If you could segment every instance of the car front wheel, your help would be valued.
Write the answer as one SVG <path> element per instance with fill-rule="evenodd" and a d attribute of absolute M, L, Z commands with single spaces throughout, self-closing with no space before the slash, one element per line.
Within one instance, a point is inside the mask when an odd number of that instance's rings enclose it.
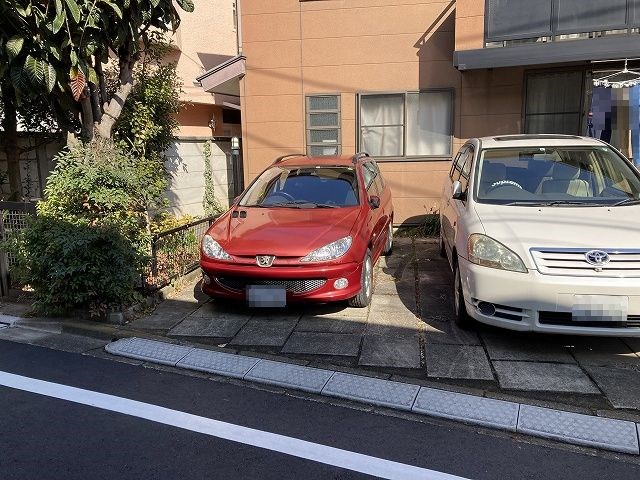
<path fill-rule="evenodd" d="M 456 261 L 454 268 L 454 321 L 459 327 L 467 329 L 471 328 L 473 324 L 472 318 L 468 315 L 463 294 L 460 271 Z"/>
<path fill-rule="evenodd" d="M 364 308 L 368 306 L 371 300 L 373 288 L 373 266 L 370 252 L 368 249 L 362 265 L 361 282 L 361 289 L 358 295 L 350 299 L 348 303 L 350 307 Z"/>

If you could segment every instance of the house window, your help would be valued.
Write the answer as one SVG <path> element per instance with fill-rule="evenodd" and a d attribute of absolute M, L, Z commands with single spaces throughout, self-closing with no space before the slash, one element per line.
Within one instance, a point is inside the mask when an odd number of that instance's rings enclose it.
<path fill-rule="evenodd" d="M 415 157 L 447 157 L 451 155 L 452 143 L 453 92 L 449 90 L 430 90 L 418 92 L 374 94 L 360 94 L 359 99 L 359 150 L 363 150 L 376 157 L 400 158 Z"/>
<path fill-rule="evenodd" d="M 539 134 L 547 133 L 552 134 L 564 134 L 577 135 L 581 134 L 584 75 L 582 71 L 570 71 L 568 72 L 556 72 L 528 73 L 526 81 L 526 100 L 525 104 L 524 133 Z"/>
<path fill-rule="evenodd" d="M 315 95 L 306 97 L 306 126 L 307 154 L 311 156 L 326 156 L 339 155 L 341 151 L 340 120 L 340 95 Z"/>

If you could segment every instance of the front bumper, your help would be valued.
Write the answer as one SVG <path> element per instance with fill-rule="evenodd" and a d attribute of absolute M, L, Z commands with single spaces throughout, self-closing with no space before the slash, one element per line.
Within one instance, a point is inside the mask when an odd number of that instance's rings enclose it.
<path fill-rule="evenodd" d="M 266 282 L 275 283 L 280 281 L 292 284 L 299 280 L 324 280 L 322 286 L 308 291 L 298 292 L 287 289 L 287 303 L 293 303 L 303 301 L 328 302 L 346 300 L 355 296 L 361 291 L 361 274 L 362 264 L 355 263 L 323 264 L 315 264 L 295 266 L 275 266 L 264 268 L 253 265 L 239 264 L 211 261 L 202 258 L 200 265 L 203 272 L 211 281 L 202 283 L 202 291 L 213 297 L 223 297 L 242 301 L 246 299 L 245 289 L 241 286 L 244 282 L 249 286 L 253 281 L 258 284 Z M 337 289 L 333 286 L 336 279 L 345 278 L 348 282 L 348 287 L 341 289 Z"/>
<path fill-rule="evenodd" d="M 459 258 L 459 266 L 465 302 L 468 314 L 479 322 L 513 330 L 542 332 L 559 334 L 640 337 L 640 283 L 637 279 L 627 278 L 603 278 L 542 275 L 536 270 L 531 270 L 527 273 L 510 272 L 476 265 L 463 258 Z M 588 322 L 579 323 L 571 321 L 571 313 L 575 295 L 598 295 L 627 296 L 629 300 L 628 307 L 628 319 L 626 323 Z M 480 311 L 480 302 L 494 304 L 495 313 L 488 315 Z"/>

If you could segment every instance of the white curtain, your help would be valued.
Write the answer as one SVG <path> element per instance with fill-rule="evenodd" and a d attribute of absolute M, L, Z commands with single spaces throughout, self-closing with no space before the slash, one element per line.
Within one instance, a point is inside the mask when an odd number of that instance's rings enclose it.
<path fill-rule="evenodd" d="M 431 92 L 411 93 L 407 94 L 407 137 L 406 156 L 448 156 L 451 152 L 451 127 L 452 123 L 451 112 L 452 100 L 450 92 L 444 91 L 440 92 Z"/>
<path fill-rule="evenodd" d="M 403 94 L 385 94 L 381 95 L 371 95 L 363 96 L 360 103 L 361 149 L 375 156 L 403 156 L 403 148 L 404 98 Z"/>

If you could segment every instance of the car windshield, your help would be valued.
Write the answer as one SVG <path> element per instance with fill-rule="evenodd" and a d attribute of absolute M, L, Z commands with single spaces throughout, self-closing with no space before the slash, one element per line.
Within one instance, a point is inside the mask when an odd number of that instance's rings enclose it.
<path fill-rule="evenodd" d="M 508 205 L 593 206 L 630 205 L 640 203 L 640 179 L 637 171 L 614 151 L 606 146 L 580 147 L 548 147 L 489 149 L 482 150 L 476 170 L 476 180 L 473 185 L 477 202 Z"/>
<path fill-rule="evenodd" d="M 275 166 L 265 171 L 251 186 L 240 202 L 240 206 L 303 208 L 328 208 L 349 207 L 358 205 L 358 193 L 356 172 L 354 168 L 343 166 L 306 166 L 302 167 L 280 166 Z"/>

